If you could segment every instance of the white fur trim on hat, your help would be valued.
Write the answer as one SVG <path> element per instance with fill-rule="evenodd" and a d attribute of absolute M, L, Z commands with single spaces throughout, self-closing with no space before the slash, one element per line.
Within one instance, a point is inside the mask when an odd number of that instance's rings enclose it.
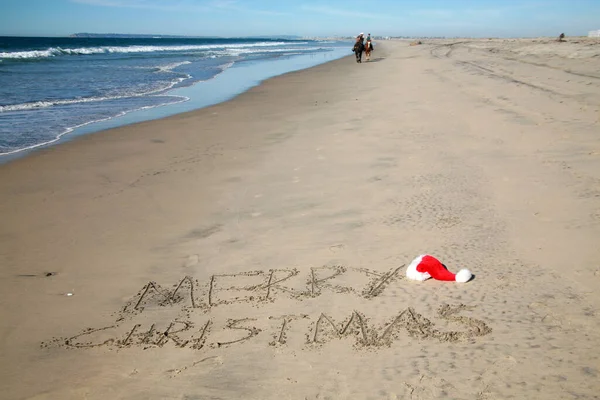
<path fill-rule="evenodd" d="M 431 278 L 430 274 L 426 272 L 424 273 L 417 271 L 417 267 L 421 262 L 425 254 L 423 254 L 414 259 L 407 268 L 406 273 L 407 278 L 418 281 L 424 281 Z"/>

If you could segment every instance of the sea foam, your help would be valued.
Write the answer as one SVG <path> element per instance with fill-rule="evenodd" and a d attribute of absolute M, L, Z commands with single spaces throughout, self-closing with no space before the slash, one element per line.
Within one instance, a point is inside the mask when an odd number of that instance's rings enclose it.
<path fill-rule="evenodd" d="M 16 52 L 0 52 L 0 58 L 9 59 L 28 59 L 43 58 L 70 55 L 88 55 L 99 54 L 122 53 L 137 53 L 170 52 L 201 51 L 216 49 L 238 49 L 253 48 L 272 47 L 286 45 L 290 44 L 286 42 L 260 42 L 256 43 L 222 44 L 197 45 L 149 46 L 136 45 L 128 46 L 108 46 L 75 48 L 65 48 L 55 47 L 44 50 L 14 51 Z M 307 44 L 305 42 L 298 42 L 297 45 Z"/>

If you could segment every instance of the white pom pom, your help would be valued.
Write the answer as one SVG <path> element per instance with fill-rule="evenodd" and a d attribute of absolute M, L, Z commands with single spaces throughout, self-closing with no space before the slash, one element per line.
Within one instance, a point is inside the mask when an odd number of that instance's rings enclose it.
<path fill-rule="evenodd" d="M 469 281 L 472 277 L 473 276 L 471 272 L 467 269 L 461 269 L 455 276 L 455 281 L 461 283 L 465 283 Z"/>

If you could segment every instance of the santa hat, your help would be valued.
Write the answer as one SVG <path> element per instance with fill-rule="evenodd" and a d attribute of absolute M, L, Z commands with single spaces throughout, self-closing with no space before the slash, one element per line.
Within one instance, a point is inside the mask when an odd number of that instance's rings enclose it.
<path fill-rule="evenodd" d="M 443 281 L 455 281 L 461 283 L 469 282 L 473 275 L 468 269 L 462 269 L 456 274 L 449 271 L 447 269 L 442 263 L 433 256 L 424 254 L 426 255 L 421 255 L 414 259 L 408 267 L 406 273 L 408 279 L 420 281 L 424 281 L 430 278 Z"/>

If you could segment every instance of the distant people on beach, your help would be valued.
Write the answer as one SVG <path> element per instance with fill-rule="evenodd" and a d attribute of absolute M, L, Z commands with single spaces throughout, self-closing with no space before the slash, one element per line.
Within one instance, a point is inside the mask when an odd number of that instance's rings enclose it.
<path fill-rule="evenodd" d="M 364 51 L 368 62 L 370 59 L 371 53 L 374 49 L 370 32 L 367 36 L 365 41 L 364 33 L 360 33 L 356 38 L 356 40 L 352 50 L 355 54 L 357 63 L 362 63 L 362 54 Z"/>
<path fill-rule="evenodd" d="M 357 63 L 361 63 L 362 61 L 362 54 L 364 50 L 364 33 L 360 33 L 357 37 L 354 45 L 352 50 L 355 54 Z"/>

